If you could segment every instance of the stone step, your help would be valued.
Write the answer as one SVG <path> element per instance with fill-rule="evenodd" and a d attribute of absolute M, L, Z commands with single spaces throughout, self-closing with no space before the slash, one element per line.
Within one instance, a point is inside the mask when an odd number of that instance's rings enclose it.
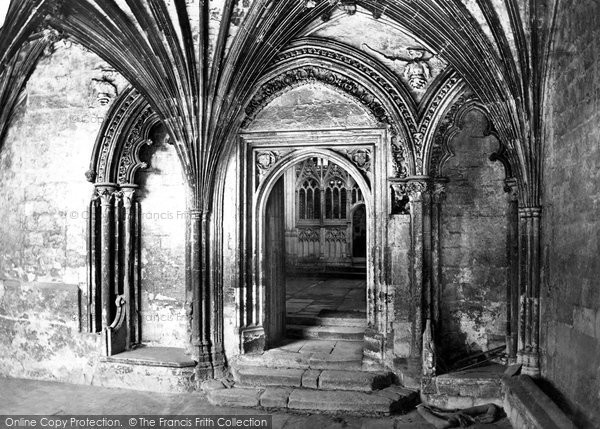
<path fill-rule="evenodd" d="M 503 366 L 494 364 L 481 368 L 476 368 L 459 372 L 445 374 L 435 377 L 428 381 L 423 383 L 421 394 L 423 401 L 440 408 L 449 409 L 466 408 L 484 404 L 493 403 L 499 406 L 503 406 L 502 378 Z"/>
<path fill-rule="evenodd" d="M 303 316 L 295 315 L 293 316 L 287 316 L 286 320 L 287 326 L 293 325 L 310 326 L 325 326 L 352 327 L 363 328 L 363 330 L 367 327 L 367 323 L 366 319 L 362 318 L 327 317 L 313 316 Z"/>
<path fill-rule="evenodd" d="M 223 385 L 217 388 L 213 387 L 205 390 L 209 401 L 212 405 L 234 407 L 259 407 L 269 409 L 285 409 L 299 411 L 334 413 L 341 412 L 352 415 L 386 415 L 399 412 L 406 412 L 418 404 L 418 392 L 397 386 L 391 386 L 384 389 L 372 392 L 362 392 L 343 390 L 316 390 L 304 388 L 284 387 L 239 387 L 227 388 Z"/>
<path fill-rule="evenodd" d="M 343 340 L 354 341 L 362 341 L 364 338 L 365 327 L 324 326 L 289 325 L 288 325 L 287 324 L 286 333 L 288 338 L 311 339 Z"/>
<path fill-rule="evenodd" d="M 195 384 L 194 367 L 149 366 L 131 363 L 127 363 L 104 361 L 98 363 L 95 369 L 91 385 L 105 387 L 130 389 L 166 393 L 185 393 L 195 390 Z"/>
<path fill-rule="evenodd" d="M 340 390 L 370 392 L 388 387 L 392 384 L 392 374 L 387 372 L 368 372 L 358 370 L 354 371 L 344 370 L 288 368 L 272 368 L 261 366 L 236 366 L 232 367 L 232 372 L 235 381 L 238 386 L 266 387 L 270 386 L 289 387 L 301 387 L 322 390 Z"/>
<path fill-rule="evenodd" d="M 184 354 L 183 349 L 163 347 L 143 347 L 137 349 L 102 358 L 96 366 L 91 384 L 96 386 L 131 389 L 169 393 L 183 393 L 195 390 L 195 382 L 194 369 L 197 363 Z"/>
<path fill-rule="evenodd" d="M 363 358 L 362 345 L 356 342 L 342 343 L 338 342 L 329 349 L 314 348 L 314 352 L 309 348 L 306 350 L 297 351 L 282 349 L 277 349 L 269 350 L 263 353 L 255 353 L 242 355 L 235 358 L 232 362 L 232 366 L 257 366 L 271 368 L 322 369 L 361 370 L 363 365 L 362 358 Z M 306 347 L 313 345 L 309 343 Z"/>

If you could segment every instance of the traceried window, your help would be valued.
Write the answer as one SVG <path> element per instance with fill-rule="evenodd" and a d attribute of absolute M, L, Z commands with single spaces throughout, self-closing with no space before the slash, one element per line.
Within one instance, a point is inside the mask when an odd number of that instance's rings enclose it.
<path fill-rule="evenodd" d="M 296 168 L 296 189 L 298 213 L 298 219 L 303 222 L 343 221 L 347 219 L 349 207 L 357 201 L 362 200 L 362 193 L 353 179 L 343 168 L 325 159 L 315 157 L 298 164 Z"/>
<path fill-rule="evenodd" d="M 302 182 L 298 192 L 299 219 L 305 220 L 320 219 L 321 217 L 321 193 L 318 182 L 312 178 L 308 178 Z"/>

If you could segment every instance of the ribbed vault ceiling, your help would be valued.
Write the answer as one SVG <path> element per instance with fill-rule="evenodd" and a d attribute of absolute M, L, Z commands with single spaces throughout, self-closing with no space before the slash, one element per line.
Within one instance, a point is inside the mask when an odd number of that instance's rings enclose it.
<path fill-rule="evenodd" d="M 170 132 L 197 200 L 210 193 L 219 160 L 231 143 L 231 135 L 239 124 L 245 105 L 251 98 L 257 83 L 277 54 L 293 41 L 327 25 L 321 18 L 325 13 L 333 21 L 343 13 L 337 0 L 317 0 L 315 8 L 305 8 L 305 0 L 12 0 L 0 32 L 0 103 L 5 110 L 10 108 L 9 102 L 25 83 L 15 78 L 15 72 L 29 76 L 30 70 L 14 67 L 14 59 L 35 44 L 25 42 L 35 34 L 44 43 L 51 42 L 56 33 L 41 30 L 50 28 L 93 51 L 113 66 L 144 95 Z M 537 204 L 538 197 L 539 151 L 544 79 L 556 0 L 359 0 L 358 11 L 379 17 L 382 24 L 403 32 L 421 43 L 458 72 L 485 105 L 519 179 L 524 203 Z M 343 0 L 342 5 L 354 2 Z"/>

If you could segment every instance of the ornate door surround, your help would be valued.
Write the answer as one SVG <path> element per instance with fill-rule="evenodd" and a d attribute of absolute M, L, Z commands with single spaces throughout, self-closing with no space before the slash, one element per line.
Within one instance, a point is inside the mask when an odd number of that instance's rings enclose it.
<path fill-rule="evenodd" d="M 388 170 L 386 152 L 387 132 L 386 128 L 362 128 L 358 129 L 262 132 L 251 132 L 240 134 L 239 162 L 241 186 L 240 217 L 243 221 L 241 238 L 242 260 L 241 287 L 239 311 L 241 353 L 263 351 L 268 344 L 264 325 L 270 312 L 266 298 L 269 291 L 265 289 L 265 209 L 271 190 L 277 181 L 287 169 L 308 158 L 319 157 L 330 160 L 346 170 L 359 185 L 363 193 L 367 212 L 367 317 L 369 332 L 380 333 L 385 329 L 381 322 L 381 314 L 386 302 L 379 302 L 378 290 L 381 280 L 382 249 L 386 235 L 387 222 L 378 222 L 378 217 L 386 215 L 390 203 L 386 183 Z"/>

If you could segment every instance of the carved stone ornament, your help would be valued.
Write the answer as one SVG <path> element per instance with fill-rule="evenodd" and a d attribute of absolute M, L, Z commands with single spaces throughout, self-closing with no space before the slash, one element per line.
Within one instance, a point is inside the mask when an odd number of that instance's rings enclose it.
<path fill-rule="evenodd" d="M 272 170 L 272 169 L 279 160 L 286 153 L 281 151 L 259 151 L 255 153 L 255 159 L 256 171 L 259 181 L 262 181 L 268 172 Z"/>
<path fill-rule="evenodd" d="M 328 242 L 336 242 L 345 244 L 347 242 L 346 237 L 346 230 L 343 228 L 331 228 L 326 230 L 325 237 L 325 241 Z"/>
<path fill-rule="evenodd" d="M 392 192 L 392 214 L 397 215 L 406 215 L 410 214 L 410 208 L 409 206 L 410 200 L 408 196 L 405 191 L 405 187 L 400 184 L 391 184 Z"/>
<path fill-rule="evenodd" d="M 517 202 L 519 197 L 518 184 L 517 180 L 513 178 L 510 178 L 505 180 L 505 182 L 504 191 L 507 192 L 509 201 L 513 202 Z"/>
<path fill-rule="evenodd" d="M 369 109 L 371 113 L 378 122 L 392 125 L 392 122 L 387 113 L 381 101 L 370 91 L 365 87 L 345 76 L 326 68 L 313 66 L 304 66 L 287 72 L 262 85 L 245 109 L 246 117 L 242 124 L 242 128 L 247 128 L 257 113 L 273 99 L 285 90 L 291 89 L 305 82 L 320 82 L 340 89 L 352 96 Z"/>
<path fill-rule="evenodd" d="M 391 99 L 403 118 L 403 122 L 411 133 L 417 132 L 417 121 L 414 113 L 410 105 L 398 88 L 392 85 L 389 80 L 373 69 L 364 62 L 352 57 L 325 48 L 312 47 L 305 47 L 297 48 L 283 52 L 276 57 L 272 65 L 278 64 L 298 57 L 307 55 L 323 57 L 326 60 L 334 60 L 339 63 L 346 64 L 349 69 L 352 69 L 364 74 L 371 80 L 377 83 L 381 90 Z M 398 125 L 389 119 L 383 122 L 391 124 L 393 129 L 397 129 Z M 347 89 L 345 87 L 341 87 L 342 91 Z M 365 105 L 364 101 L 360 100 Z"/>
<path fill-rule="evenodd" d="M 391 185 L 393 193 L 392 197 L 392 214 L 410 214 L 409 203 L 412 202 L 417 202 L 422 201 L 424 193 L 428 191 L 428 184 L 426 181 L 418 180 L 412 180 L 407 182 L 395 183 Z"/>
<path fill-rule="evenodd" d="M 439 204 L 445 201 L 447 193 L 446 184 L 447 183 L 440 182 L 436 182 L 433 184 L 432 197 L 432 201 L 437 204 Z"/>
<path fill-rule="evenodd" d="M 298 240 L 301 242 L 319 242 L 320 240 L 320 236 L 319 229 L 309 228 L 299 228 L 298 231 Z"/>
<path fill-rule="evenodd" d="M 364 148 L 358 148 L 360 149 L 348 150 L 346 152 L 347 155 L 359 169 L 365 172 L 370 172 L 372 163 L 372 158 L 370 149 Z"/>
<path fill-rule="evenodd" d="M 431 155 L 429 163 L 429 175 L 440 178 L 443 174 L 443 168 L 446 161 L 452 157 L 453 153 L 449 145 L 449 141 L 454 134 L 453 132 L 458 130 L 458 124 L 456 124 L 457 116 L 458 112 L 466 105 L 476 100 L 473 96 L 463 95 L 454 103 L 438 127 L 433 140 L 433 145 L 431 149 Z"/>
<path fill-rule="evenodd" d="M 391 143 L 392 162 L 394 173 L 394 177 L 402 179 L 408 176 L 408 170 L 407 161 L 405 157 L 405 143 L 396 134 L 392 134 Z"/>
<path fill-rule="evenodd" d="M 152 140 L 145 138 L 145 134 L 144 129 L 148 120 L 153 114 L 152 109 L 148 106 L 137 119 L 126 140 L 119 163 L 118 180 L 118 184 L 132 183 L 136 171 L 141 168 L 147 168 L 147 164 L 139 159 L 139 152 L 142 146 L 153 144 Z"/>

